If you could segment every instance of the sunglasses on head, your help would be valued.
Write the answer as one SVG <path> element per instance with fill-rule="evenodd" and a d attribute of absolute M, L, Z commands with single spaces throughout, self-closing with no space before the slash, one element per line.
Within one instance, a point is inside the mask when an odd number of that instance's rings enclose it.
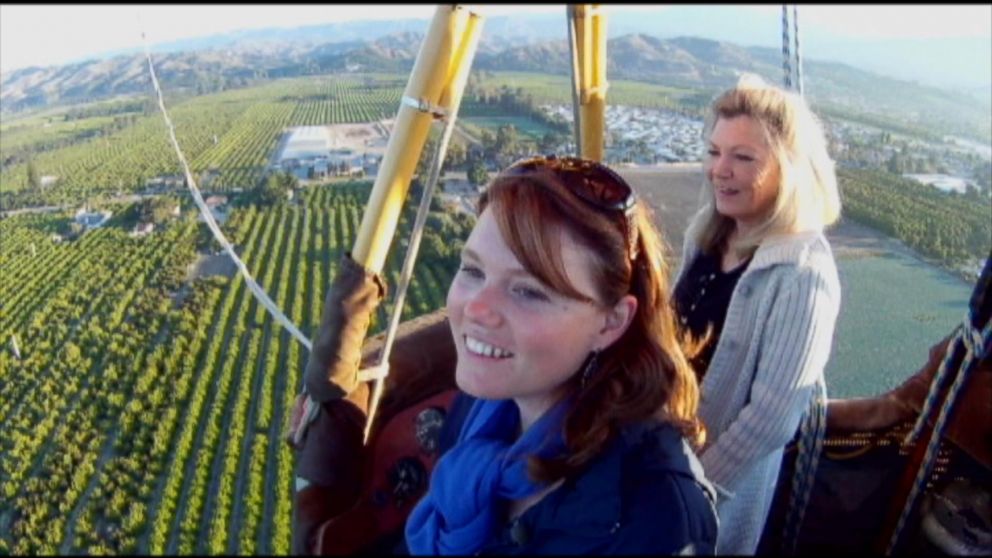
<path fill-rule="evenodd" d="M 617 174 L 606 166 L 595 161 L 574 157 L 559 157 L 551 155 L 546 157 L 535 157 L 519 161 L 500 173 L 500 177 L 526 176 L 532 178 L 536 175 L 546 174 L 552 176 L 558 184 L 577 198 L 602 211 L 621 214 L 620 222 L 630 261 L 634 261 L 638 255 L 637 242 L 637 230 L 634 218 L 637 198 L 632 188 Z"/>

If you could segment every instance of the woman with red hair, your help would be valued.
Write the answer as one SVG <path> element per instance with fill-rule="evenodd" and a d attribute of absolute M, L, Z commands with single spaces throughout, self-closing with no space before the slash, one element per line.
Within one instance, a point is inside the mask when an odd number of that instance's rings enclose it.
<path fill-rule="evenodd" d="M 444 355 L 455 354 L 454 379 L 459 391 L 449 408 L 437 443 L 439 454 L 424 495 L 408 515 L 403 532 L 381 537 L 372 551 L 392 551 L 399 536 L 412 554 L 713 554 L 717 535 L 715 496 L 693 451 L 705 438 L 697 415 L 698 383 L 679 342 L 660 235 L 628 184 L 606 166 L 582 159 L 549 157 L 520 161 L 497 175 L 480 198 L 478 219 L 461 253 L 461 263 L 448 293 Z M 357 393 L 356 370 L 336 370 L 333 364 L 349 364 L 356 358 L 330 358 L 345 327 L 334 310 L 348 306 L 344 289 L 331 293 L 307 370 L 308 393 L 330 392 L 331 397 Z M 319 428 L 329 442 L 308 439 L 300 470 L 311 478 L 323 475 L 325 488 L 304 487 L 297 500 L 300 510 L 326 490 L 348 491 L 347 452 L 337 451 L 335 475 L 308 468 L 307 451 L 342 447 L 351 424 L 334 410 L 349 405 L 340 399 L 323 414 L 335 424 Z M 435 387 L 448 380 L 429 370 L 432 358 L 423 365 Z M 302 520 L 297 538 L 304 544 L 310 533 Z M 374 298 L 374 281 L 367 281 L 369 294 Z"/>

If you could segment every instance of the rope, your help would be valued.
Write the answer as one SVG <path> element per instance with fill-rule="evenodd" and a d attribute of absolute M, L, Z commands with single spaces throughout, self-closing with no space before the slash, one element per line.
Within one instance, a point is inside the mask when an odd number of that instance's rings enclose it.
<path fill-rule="evenodd" d="M 815 477 L 823 447 L 826 429 L 826 389 L 824 381 L 821 377 L 815 385 L 809 408 L 804 416 L 801 426 L 795 470 L 793 474 L 792 483 L 784 528 L 783 546 L 786 554 L 794 554 L 799 532 L 815 482 Z"/>
<path fill-rule="evenodd" d="M 149 48 L 143 29 L 141 35 L 151 77 L 157 96 L 158 105 L 162 114 L 169 132 L 170 140 L 184 171 L 188 187 L 201 214 L 213 235 L 239 269 L 248 287 L 262 306 L 266 308 L 276 321 L 288 330 L 308 351 L 312 349 L 311 342 L 284 314 L 252 277 L 246 266 L 238 256 L 233 247 L 223 234 L 204 201 L 193 177 L 187 161 L 180 148 L 176 135 L 174 126 L 165 107 L 163 94 L 155 72 Z"/>
<path fill-rule="evenodd" d="M 925 489 L 935 461 L 948 421 L 961 390 L 978 364 L 989 352 L 992 347 L 992 322 L 987 323 L 980 333 L 972 327 L 970 320 L 966 320 L 965 325 L 955 338 L 955 344 L 960 339 L 966 351 L 961 367 L 961 373 L 957 376 L 939 413 L 922 462 L 891 537 L 885 551 L 885 555 L 891 555 L 921 492 Z M 923 421 L 927 415 L 921 413 L 920 417 Z"/>
<path fill-rule="evenodd" d="M 960 335 L 960 327 L 947 346 L 944 357 L 941 362 L 934 378 L 931 382 L 922 408 L 912 429 L 906 436 L 902 443 L 905 447 L 914 444 L 921 434 L 926 425 L 928 417 L 932 416 L 935 405 L 949 374 L 954 356 L 956 341 Z"/>
<path fill-rule="evenodd" d="M 576 9 L 574 5 L 567 5 L 566 10 L 567 28 L 568 32 L 571 61 L 572 92 L 573 104 L 573 130 L 575 141 L 576 154 L 581 154 L 581 140 L 580 93 L 580 70 L 578 56 L 577 31 L 577 27 L 574 13 Z"/>
<path fill-rule="evenodd" d="M 783 66 L 784 78 L 783 82 L 786 89 L 792 89 L 791 77 L 789 39 L 789 30 L 787 4 L 782 4 L 782 44 Z"/>
<path fill-rule="evenodd" d="M 795 45 L 796 71 L 796 85 L 799 96 L 804 96 L 804 88 L 802 70 L 802 59 L 800 49 L 800 41 L 798 17 L 798 9 L 797 5 L 793 4 L 793 14 L 794 36 Z"/>
<path fill-rule="evenodd" d="M 383 391 L 386 378 L 389 372 L 388 364 L 393 344 L 400 321 L 406 295 L 429 212 L 434 190 L 438 181 L 450 139 L 454 129 L 458 108 L 457 103 L 450 110 L 437 148 L 434 153 L 428 182 L 424 188 L 409 241 L 409 245 L 406 253 L 382 352 L 378 368 L 369 405 L 368 419 L 364 433 L 364 441 L 367 443 Z"/>

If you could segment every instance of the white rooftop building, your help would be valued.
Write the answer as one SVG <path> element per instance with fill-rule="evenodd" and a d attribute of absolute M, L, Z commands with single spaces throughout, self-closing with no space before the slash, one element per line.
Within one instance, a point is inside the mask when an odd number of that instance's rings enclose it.
<path fill-rule="evenodd" d="M 288 159 L 310 159 L 320 157 L 327 157 L 329 152 L 332 148 L 332 141 L 328 129 L 324 126 L 304 126 L 293 129 L 284 149 L 279 158 L 281 162 Z"/>
<path fill-rule="evenodd" d="M 77 211 L 75 215 L 75 221 L 84 226 L 87 230 L 100 227 L 108 221 L 113 214 L 113 212 L 109 211 L 89 212 L 87 207 L 85 206 Z"/>

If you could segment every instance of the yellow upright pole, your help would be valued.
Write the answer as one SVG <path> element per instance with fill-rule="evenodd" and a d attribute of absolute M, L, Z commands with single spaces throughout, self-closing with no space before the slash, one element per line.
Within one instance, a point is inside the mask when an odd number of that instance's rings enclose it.
<path fill-rule="evenodd" d="M 352 253 L 353 259 L 367 270 L 376 273 L 381 272 L 416 165 L 425 144 L 432 121 L 458 104 L 477 45 L 482 18 L 460 6 L 440 5 L 436 11 L 417 57 L 401 102 L 383 160 L 362 219 Z"/>
<path fill-rule="evenodd" d="M 573 68 L 577 75 L 573 77 L 573 81 L 577 81 L 577 109 L 579 137 L 578 154 L 584 158 L 600 161 L 604 159 L 605 109 L 606 92 L 608 85 L 606 78 L 607 55 L 606 50 L 606 17 L 599 5 L 594 4 L 574 5 L 568 12 L 576 35 L 573 42 L 575 47 Z"/>

